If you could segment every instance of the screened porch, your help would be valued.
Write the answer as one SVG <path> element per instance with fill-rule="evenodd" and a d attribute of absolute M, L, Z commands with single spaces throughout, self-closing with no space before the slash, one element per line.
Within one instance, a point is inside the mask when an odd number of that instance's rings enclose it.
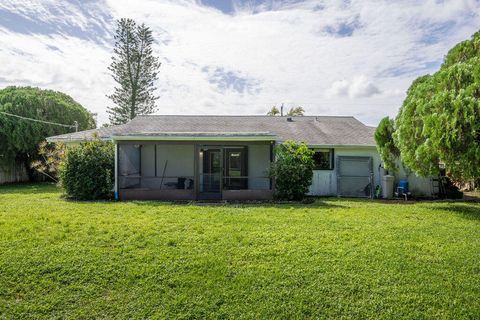
<path fill-rule="evenodd" d="M 271 199 L 272 195 L 273 182 L 268 175 L 268 171 L 272 157 L 272 145 L 268 143 L 219 143 L 167 142 L 130 141 L 116 143 L 117 160 L 117 175 L 116 186 L 118 199 L 198 200 L 205 199 L 242 200 Z"/>

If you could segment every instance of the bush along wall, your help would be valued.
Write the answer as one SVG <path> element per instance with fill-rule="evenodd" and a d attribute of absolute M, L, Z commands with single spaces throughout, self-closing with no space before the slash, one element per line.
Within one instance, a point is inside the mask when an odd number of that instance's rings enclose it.
<path fill-rule="evenodd" d="M 64 190 L 68 198 L 79 200 L 87 200 L 110 199 L 113 197 L 114 174 L 114 147 L 112 143 L 98 140 L 93 140 L 67 149 L 65 157 L 60 166 L 60 185 Z"/>
<path fill-rule="evenodd" d="M 306 144 L 292 141 L 287 141 L 275 148 L 275 160 L 270 169 L 270 174 L 275 180 L 275 198 L 279 200 L 294 200 L 298 201 L 303 199 L 308 191 L 312 181 L 314 164 L 313 157 L 314 151 L 308 148 Z"/>

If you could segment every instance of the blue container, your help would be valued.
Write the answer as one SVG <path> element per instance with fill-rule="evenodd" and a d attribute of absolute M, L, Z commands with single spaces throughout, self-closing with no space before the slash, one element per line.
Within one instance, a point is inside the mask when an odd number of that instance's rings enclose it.
<path fill-rule="evenodd" d="M 400 179 L 399 182 L 398 187 L 402 189 L 404 193 L 407 193 L 409 191 L 408 188 L 408 181 L 404 179 Z"/>

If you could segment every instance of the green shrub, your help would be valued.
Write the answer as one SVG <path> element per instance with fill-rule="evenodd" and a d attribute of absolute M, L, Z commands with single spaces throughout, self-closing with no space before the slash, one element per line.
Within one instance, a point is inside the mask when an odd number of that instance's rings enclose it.
<path fill-rule="evenodd" d="M 271 167 L 270 172 L 271 176 L 275 179 L 275 198 L 286 200 L 302 200 L 307 192 L 312 181 L 314 164 L 313 157 L 314 151 L 308 148 L 303 142 L 299 143 L 292 141 L 287 141 L 275 148 L 275 160 Z"/>
<path fill-rule="evenodd" d="M 80 200 L 89 200 L 106 199 L 111 198 L 113 194 L 114 174 L 114 149 L 112 143 L 93 140 L 67 149 L 65 157 L 60 166 L 60 183 L 69 198 Z"/>
<path fill-rule="evenodd" d="M 398 169 L 395 162 L 400 157 L 400 153 L 394 142 L 393 135 L 395 130 L 394 127 L 394 120 L 388 117 L 384 117 L 380 122 L 376 130 L 374 135 L 377 147 L 377 149 L 384 164 L 384 168 L 389 171 L 395 172 Z"/>

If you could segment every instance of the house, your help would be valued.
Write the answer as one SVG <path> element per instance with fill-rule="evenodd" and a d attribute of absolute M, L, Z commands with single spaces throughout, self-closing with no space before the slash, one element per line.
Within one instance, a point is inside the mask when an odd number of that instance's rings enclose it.
<path fill-rule="evenodd" d="M 116 154 L 115 165 L 115 193 L 119 200 L 138 199 L 183 200 L 208 199 L 239 200 L 257 200 L 272 199 L 274 182 L 268 175 L 269 167 L 274 158 L 273 150 L 276 145 L 288 140 L 302 141 L 315 151 L 315 167 L 310 194 L 320 196 L 371 197 L 383 174 L 381 163 L 374 141 L 374 128 L 365 125 L 353 117 L 327 116 L 277 117 L 269 116 L 199 116 L 149 115 L 137 117 L 126 124 L 51 137 L 46 140 L 53 142 L 78 143 L 95 137 L 114 142 Z M 423 194 L 430 192 L 430 180 L 418 178 L 410 187 Z"/>

